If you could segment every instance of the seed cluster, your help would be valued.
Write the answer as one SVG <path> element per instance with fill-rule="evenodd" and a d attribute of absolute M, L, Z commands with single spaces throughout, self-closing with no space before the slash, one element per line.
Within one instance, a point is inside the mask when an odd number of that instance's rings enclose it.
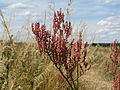
<path fill-rule="evenodd" d="M 113 84 L 114 90 L 120 90 L 120 49 L 118 43 L 118 41 L 116 40 L 111 44 L 110 49 L 111 47 L 110 59 L 112 63 L 108 62 L 106 62 L 107 71 L 111 71 L 113 75 Z"/>
<path fill-rule="evenodd" d="M 84 67 L 87 68 L 88 64 L 86 60 L 87 52 L 87 43 L 84 44 L 82 40 L 82 32 L 80 32 L 79 39 L 79 40 L 75 42 L 74 39 L 71 41 L 68 40 L 68 39 L 72 33 L 73 27 L 72 29 L 72 25 L 70 21 L 64 21 L 64 12 L 63 14 L 61 8 L 59 11 L 55 12 L 54 11 L 53 28 L 53 33 L 49 33 L 46 29 L 46 25 L 40 25 L 40 23 L 38 22 L 34 24 L 32 24 L 32 30 L 38 43 L 39 49 L 41 54 L 47 54 L 50 58 L 50 59 L 61 73 L 62 75 L 70 85 L 71 80 L 73 85 L 74 81 L 73 76 L 73 73 L 76 69 L 78 62 L 81 70 L 83 66 Z M 65 68 L 63 72 L 61 67 Z"/>

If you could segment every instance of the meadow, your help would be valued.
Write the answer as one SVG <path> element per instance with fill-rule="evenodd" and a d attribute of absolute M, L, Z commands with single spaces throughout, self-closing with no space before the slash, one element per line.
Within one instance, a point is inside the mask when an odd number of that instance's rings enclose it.
<path fill-rule="evenodd" d="M 59 73 L 54 66 L 52 62 L 50 62 L 48 55 L 40 56 L 38 48 L 36 43 L 14 43 L 10 46 L 8 46 L 5 42 L 1 42 L 0 47 L 0 71 L 0 86 L 1 90 L 64 90 L 65 89 L 64 85 L 62 85 L 59 79 Z M 111 58 L 109 58 L 109 54 L 110 50 L 109 47 L 95 46 L 89 46 L 88 49 L 88 54 L 87 58 L 89 61 L 91 65 L 91 69 L 86 72 L 85 73 L 84 75 L 79 78 L 80 80 L 79 79 L 80 90 L 113 90 L 111 89 L 113 86 L 112 81 L 112 77 L 111 73 L 106 72 L 105 66 L 105 62 Z"/>

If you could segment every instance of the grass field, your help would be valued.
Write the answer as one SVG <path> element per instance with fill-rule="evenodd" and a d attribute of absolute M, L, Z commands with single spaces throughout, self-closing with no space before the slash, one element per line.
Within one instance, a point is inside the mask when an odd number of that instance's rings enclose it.
<path fill-rule="evenodd" d="M 46 55 L 42 56 L 39 54 L 39 50 L 37 48 L 37 44 L 35 43 L 14 43 L 11 45 L 10 46 L 4 42 L 1 42 L 0 45 L 0 86 L 1 90 L 63 90 L 65 89 L 66 90 L 58 79 L 59 72 L 56 69 L 50 61 L 48 56 Z M 91 69 L 89 71 L 85 72 L 85 74 L 79 78 L 80 83 L 79 81 L 80 90 L 112 90 L 113 85 L 112 84 L 112 79 L 111 74 L 105 71 L 105 63 L 108 59 L 109 61 L 109 54 L 110 50 L 109 47 L 94 46 L 89 46 L 88 49 L 88 53 L 87 60 L 89 61 L 91 65 Z"/>

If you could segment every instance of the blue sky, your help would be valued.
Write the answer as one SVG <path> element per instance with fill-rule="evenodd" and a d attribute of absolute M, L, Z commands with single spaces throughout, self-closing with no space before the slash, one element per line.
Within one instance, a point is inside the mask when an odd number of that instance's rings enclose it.
<path fill-rule="evenodd" d="M 73 0 L 73 2 L 71 8 L 71 20 L 73 23 L 74 24 L 79 24 L 82 20 L 86 25 L 87 27 L 85 39 L 88 41 L 92 40 L 95 36 L 95 38 L 94 42 L 112 42 L 116 39 L 120 40 L 119 35 L 120 37 L 120 0 Z M 50 19 L 50 15 L 47 13 L 51 13 L 50 9 L 48 7 L 50 4 L 50 2 L 55 2 L 55 6 L 56 10 L 60 8 L 63 8 L 64 12 L 66 8 L 68 0 L 0 0 L 0 9 L 2 9 L 3 13 L 8 20 L 10 20 L 10 26 L 13 34 L 15 34 L 19 31 L 21 32 L 25 32 L 25 29 L 30 27 L 30 24 L 33 22 L 38 21 L 43 22 L 45 13 L 46 11 L 47 19 Z M 2 34 L 3 30 L 2 25 L 0 25 L 0 34 Z M 73 32 L 77 32 L 75 28 Z M 29 27 L 24 27 L 27 26 Z"/>

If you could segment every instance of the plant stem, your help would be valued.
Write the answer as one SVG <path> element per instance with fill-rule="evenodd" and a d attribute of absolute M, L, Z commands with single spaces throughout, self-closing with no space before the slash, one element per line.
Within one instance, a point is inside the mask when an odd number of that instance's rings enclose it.
<path fill-rule="evenodd" d="M 72 77 L 71 78 L 73 81 L 73 83 L 75 90 L 77 90 L 75 83 Z"/>
<path fill-rule="evenodd" d="M 61 74 L 65 79 L 71 88 L 73 90 L 75 89 L 73 88 L 71 83 L 69 81 L 65 76 L 62 71 L 59 67 L 55 65 L 58 70 L 59 70 Z"/>
<path fill-rule="evenodd" d="M 74 90 L 73 86 L 72 85 L 67 78 L 59 67 L 55 64 L 54 64 L 55 66 L 59 71 L 63 77 L 67 82 L 72 90 Z M 47 52 L 48 56 L 49 56 L 51 61 L 54 63 L 52 57 L 50 56 L 49 52 Z"/>
<path fill-rule="evenodd" d="M 78 61 L 77 63 L 77 90 L 79 89 L 79 84 L 78 86 L 79 82 L 79 72 Z"/>
<path fill-rule="evenodd" d="M 8 33 L 8 37 L 9 37 L 11 43 L 12 40 L 8 27 L 5 21 L 5 19 L 2 13 L 2 12 L 1 10 L 0 15 L 1 15 L 3 24 L 6 29 L 7 33 Z"/>

